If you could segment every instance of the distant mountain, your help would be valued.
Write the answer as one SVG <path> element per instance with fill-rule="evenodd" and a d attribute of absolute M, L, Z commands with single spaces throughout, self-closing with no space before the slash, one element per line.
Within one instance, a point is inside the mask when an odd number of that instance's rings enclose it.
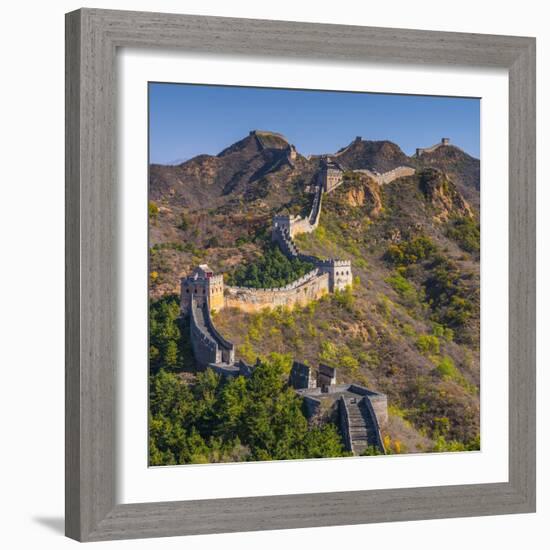
<path fill-rule="evenodd" d="M 178 165 L 167 165 L 151 164 L 150 169 L 150 198 L 155 201 L 167 198 L 172 204 L 188 208 L 196 208 L 208 203 L 213 207 L 222 205 L 240 195 L 248 200 L 253 196 L 260 196 L 273 206 L 284 204 L 294 190 L 289 188 L 289 179 L 300 180 L 304 187 L 311 183 L 319 168 L 321 157 L 315 155 L 307 159 L 295 151 L 291 159 L 292 146 L 284 136 L 275 132 L 256 130 L 225 149 L 217 155 L 199 155 Z M 450 145 L 438 147 L 419 156 L 407 156 L 398 145 L 389 141 L 373 141 L 357 138 L 348 145 L 330 156 L 346 170 L 367 169 L 383 173 L 399 166 L 411 166 L 419 169 L 436 168 L 447 174 L 455 183 L 465 198 L 479 208 L 480 162 L 457 147 Z"/>
<path fill-rule="evenodd" d="M 434 151 L 424 153 L 419 157 L 414 159 L 414 164 L 419 168 L 424 168 L 428 167 L 438 169 L 444 172 L 453 180 L 464 197 L 479 209 L 480 173 L 480 161 L 468 154 L 458 147 L 451 145 L 437 147 Z"/>
<path fill-rule="evenodd" d="M 356 138 L 352 143 L 332 156 L 332 157 L 345 167 L 352 170 L 361 169 L 367 169 L 380 172 L 380 173 L 388 171 L 398 166 L 414 166 L 414 161 L 409 158 L 401 149 L 398 145 L 389 141 L 369 141 Z"/>
<path fill-rule="evenodd" d="M 290 145 L 281 134 L 256 131 L 228 147 L 217 155 L 199 155 L 177 166 L 152 164 L 150 168 L 150 198 L 157 201 L 166 198 L 173 204 L 189 208 L 195 208 L 207 204 L 217 206 L 225 203 L 230 195 L 243 195 L 260 180 L 279 174 L 279 180 L 285 180 L 293 168 L 290 156 Z M 296 160 L 298 171 L 307 172 L 308 162 L 300 155 Z"/>

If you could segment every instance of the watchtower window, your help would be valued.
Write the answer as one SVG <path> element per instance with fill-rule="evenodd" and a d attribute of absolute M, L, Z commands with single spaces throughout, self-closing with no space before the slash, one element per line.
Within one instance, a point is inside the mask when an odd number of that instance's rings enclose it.
<path fill-rule="evenodd" d="M 187 293 L 189 293 L 189 289 L 187 287 L 186 292 Z"/>

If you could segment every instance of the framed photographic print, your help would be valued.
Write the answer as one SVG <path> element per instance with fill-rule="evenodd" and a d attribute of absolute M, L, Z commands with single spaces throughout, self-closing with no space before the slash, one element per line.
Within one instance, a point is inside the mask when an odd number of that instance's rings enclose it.
<path fill-rule="evenodd" d="M 100 540 L 528 512 L 535 510 L 535 241 L 535 42 L 526 38 L 84 9 L 67 15 L 67 273 L 66 499 L 67 535 L 78 540 Z"/>

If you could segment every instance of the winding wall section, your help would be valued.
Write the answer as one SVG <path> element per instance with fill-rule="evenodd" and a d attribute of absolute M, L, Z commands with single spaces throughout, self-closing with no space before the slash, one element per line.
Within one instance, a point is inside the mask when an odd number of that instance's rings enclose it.
<path fill-rule="evenodd" d="M 190 311 L 190 326 L 191 342 L 196 361 L 203 366 L 222 363 L 231 364 L 235 362 L 235 352 L 234 345 L 223 337 L 215 328 L 213 324 L 207 302 L 199 305 L 192 296 Z"/>

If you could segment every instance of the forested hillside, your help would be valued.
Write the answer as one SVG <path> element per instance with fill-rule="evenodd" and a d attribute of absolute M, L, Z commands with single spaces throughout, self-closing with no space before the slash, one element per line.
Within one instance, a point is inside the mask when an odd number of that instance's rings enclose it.
<path fill-rule="evenodd" d="M 279 379 L 288 373 L 293 359 L 316 366 L 319 362 L 338 367 L 339 380 L 359 383 L 388 395 L 390 421 L 384 435 L 389 452 L 410 452 L 479 449 L 479 162 L 451 145 L 419 158 L 407 157 L 394 143 L 357 140 L 336 156 L 348 170 L 343 184 L 324 198 L 320 225 L 315 232 L 295 238 L 302 253 L 352 260 L 354 286 L 293 310 L 279 308 L 252 314 L 225 308 L 214 316 L 217 329 L 237 346 L 237 356 L 252 364 L 259 357 L 265 366 L 258 372 L 279 372 Z M 306 191 L 319 170 L 319 159 L 298 156 L 292 167 L 277 148 L 267 154 L 249 136 L 215 157 L 202 156 L 175 167 L 152 166 L 150 183 L 151 271 L 151 414 L 153 462 L 239 460 L 341 455 L 343 449 L 337 433 L 318 429 L 301 442 L 304 419 L 292 397 L 272 378 L 225 383 L 208 374 L 198 374 L 189 347 L 187 321 L 178 319 L 177 298 L 169 298 L 179 290 L 179 279 L 199 263 L 207 262 L 214 271 L 224 274 L 227 283 L 253 287 L 280 286 L 306 273 L 310 265 L 288 261 L 270 241 L 271 216 L 279 212 L 304 213 L 312 200 Z M 385 170 L 403 165 L 416 167 L 416 174 L 382 186 L 354 169 Z M 293 427 L 278 447 L 273 442 L 281 438 L 277 422 L 290 422 Z M 269 391 L 278 396 L 268 407 L 262 396 Z M 264 419 L 269 426 L 249 426 L 250 418 Z M 170 433 L 173 439 L 162 440 L 161 433 Z M 267 443 L 259 444 L 261 432 Z"/>

